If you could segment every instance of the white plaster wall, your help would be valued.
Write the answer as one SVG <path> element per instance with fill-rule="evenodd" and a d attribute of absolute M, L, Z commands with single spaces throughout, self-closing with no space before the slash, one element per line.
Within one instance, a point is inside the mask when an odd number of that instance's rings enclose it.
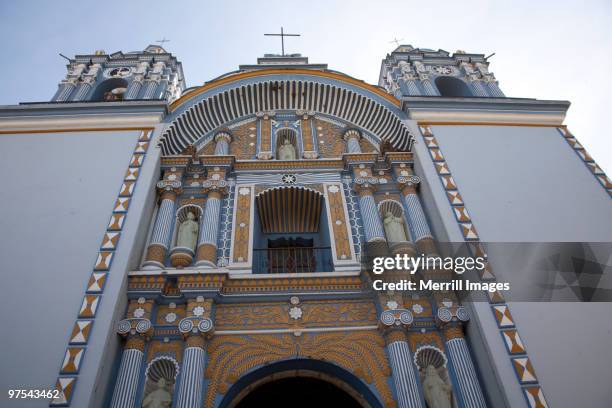
<path fill-rule="evenodd" d="M 48 406 L 49 400 L 8 400 L 6 390 L 11 388 L 30 389 L 51 389 L 54 385 L 96 256 L 133 150 L 140 133 L 136 131 L 105 131 L 0 135 L 0 171 L 4 176 L 4 183 L 0 193 L 0 230 L 2 234 L 0 249 L 0 272 L 2 276 L 2 295 L 0 311 L 0 343 L 2 347 L 0 366 L 0 407 Z M 151 190 L 146 179 L 153 178 L 151 169 L 157 167 L 154 158 L 145 162 L 149 175 L 141 175 L 113 265 L 113 270 L 101 302 L 77 383 L 73 406 L 88 406 L 100 365 L 112 363 L 113 353 L 108 354 L 109 347 L 118 341 L 107 333 L 118 309 L 122 310 L 125 300 L 119 295 L 132 246 L 126 244 L 134 239 L 140 219 L 133 214 L 143 210 L 144 196 Z"/>
<path fill-rule="evenodd" d="M 556 129 L 535 127 L 449 126 L 434 126 L 432 130 L 439 144 L 480 236 L 482 242 L 501 242 L 612 241 L 612 200 Z M 527 348 L 550 406 L 585 406 L 602 407 L 612 405 L 612 393 L 608 380 L 612 375 L 612 321 L 609 317 L 612 312 L 612 303 L 520 303 L 514 302 L 509 305 L 521 336 Z M 493 265 L 498 274 L 511 273 L 511 265 L 496 265 L 492 258 Z"/>

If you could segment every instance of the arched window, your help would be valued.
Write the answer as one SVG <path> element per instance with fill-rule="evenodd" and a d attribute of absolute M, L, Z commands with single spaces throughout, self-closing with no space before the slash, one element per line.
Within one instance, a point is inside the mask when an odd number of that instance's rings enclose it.
<path fill-rule="evenodd" d="M 128 86 L 128 82 L 126 80 L 119 78 L 112 78 L 102 82 L 97 86 L 93 95 L 91 99 L 93 101 L 118 101 L 123 100 L 123 98 Z"/>
<path fill-rule="evenodd" d="M 281 128 L 276 133 L 276 158 L 279 160 L 295 160 L 299 158 L 299 151 L 297 147 L 298 143 L 297 142 L 298 137 L 296 131 L 288 128 Z"/>
<path fill-rule="evenodd" d="M 438 89 L 441 96 L 450 97 L 468 97 L 473 95 L 465 82 L 459 79 L 452 77 L 444 76 L 436 78 L 435 83 Z"/>

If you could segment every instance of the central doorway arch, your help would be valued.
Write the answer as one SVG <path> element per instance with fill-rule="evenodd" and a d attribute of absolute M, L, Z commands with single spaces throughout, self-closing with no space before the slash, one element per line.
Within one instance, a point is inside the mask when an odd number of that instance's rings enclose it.
<path fill-rule="evenodd" d="M 308 359 L 294 359 L 273 363 L 257 369 L 241 378 L 230 388 L 221 402 L 218 408 L 246 408 L 258 406 L 275 407 L 284 407 L 288 406 L 297 407 L 336 406 L 347 407 L 382 408 L 382 404 L 368 386 L 352 373 L 336 365 L 323 361 Z"/>

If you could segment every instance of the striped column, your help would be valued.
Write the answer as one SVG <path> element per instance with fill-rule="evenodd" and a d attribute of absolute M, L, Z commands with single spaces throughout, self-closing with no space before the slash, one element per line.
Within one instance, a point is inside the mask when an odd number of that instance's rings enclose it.
<path fill-rule="evenodd" d="M 201 218 L 201 221 L 196 259 L 196 266 L 209 267 L 216 268 L 217 254 L 217 240 L 220 218 L 221 196 L 221 191 L 213 190 L 209 192 L 205 207 L 204 214 Z"/>
<path fill-rule="evenodd" d="M 172 230 L 171 230 L 174 217 L 175 205 L 177 195 L 174 190 L 165 190 L 162 194 L 161 201 L 155 222 L 145 261 L 143 265 L 143 269 L 163 269 L 166 253 L 170 245 Z"/>
<path fill-rule="evenodd" d="M 75 88 L 75 87 L 74 83 L 70 82 L 65 82 L 60 84 L 59 88 L 52 100 L 55 101 L 60 102 L 67 101 Z"/>
<path fill-rule="evenodd" d="M 134 79 L 130 84 L 126 92 L 126 99 L 137 99 L 140 90 L 142 86 L 142 79 Z"/>
<path fill-rule="evenodd" d="M 503 93 L 499 87 L 497 82 L 495 81 L 489 81 L 491 82 L 486 82 L 486 84 L 490 94 L 494 97 L 505 97 L 504 93 Z"/>
<path fill-rule="evenodd" d="M 428 225 L 422 206 L 415 189 L 412 187 L 404 187 L 402 191 L 405 205 L 407 209 L 408 221 L 410 229 L 413 234 L 413 239 L 415 243 L 425 238 L 433 238 L 433 236 Z"/>
<path fill-rule="evenodd" d="M 439 94 L 437 90 L 433 85 L 429 79 L 424 79 L 422 80 L 421 81 L 422 85 L 425 91 L 425 94 L 431 96 L 439 96 Z"/>
<path fill-rule="evenodd" d="M 203 384 L 205 365 L 205 358 L 204 339 L 200 336 L 190 336 L 187 340 L 187 346 L 183 353 L 183 365 L 176 403 L 176 408 L 200 408 L 202 405 L 204 390 Z"/>
<path fill-rule="evenodd" d="M 463 400 L 464 406 L 472 408 L 486 408 L 486 404 L 467 345 L 462 333 L 461 328 L 456 327 L 445 330 L 446 339 L 450 338 L 446 343 L 447 350 L 456 375 L 459 386 L 459 391 Z"/>
<path fill-rule="evenodd" d="M 214 154 L 217 155 L 229 155 L 229 144 L 231 141 L 231 136 L 226 132 L 219 132 L 215 137 L 215 142 L 216 142 Z"/>
<path fill-rule="evenodd" d="M 135 402 L 139 378 L 144 355 L 144 339 L 138 336 L 130 338 L 126 342 L 120 365 L 110 406 L 112 408 L 134 408 Z"/>
<path fill-rule="evenodd" d="M 375 203 L 372 190 L 366 187 L 367 188 L 361 188 L 359 192 L 359 206 L 363 221 L 366 238 L 366 242 L 381 241 L 385 241 L 385 236 L 382 223 Z"/>
<path fill-rule="evenodd" d="M 386 337 L 390 363 L 393 378 L 397 394 L 398 408 L 424 408 L 418 389 L 417 377 L 412 364 L 412 355 L 404 332 L 399 330 L 394 330 L 387 333 Z"/>
<path fill-rule="evenodd" d="M 78 86 L 74 95 L 72 98 L 73 101 L 80 101 L 84 99 L 87 95 L 89 92 L 91 88 L 91 84 L 90 84 L 86 82 L 82 82 Z"/>
<path fill-rule="evenodd" d="M 344 139 L 347 143 L 347 153 L 362 153 L 361 148 L 359 143 L 359 139 L 361 138 L 360 132 L 354 129 L 348 129 L 344 134 Z"/>
<path fill-rule="evenodd" d="M 488 97 L 489 95 L 486 89 L 483 81 L 479 80 L 474 80 L 469 82 L 471 88 L 475 96 L 477 96 Z"/>
<path fill-rule="evenodd" d="M 145 81 L 143 99 L 150 99 L 153 97 L 158 84 L 156 81 L 152 80 L 147 80 L 149 81 Z"/>

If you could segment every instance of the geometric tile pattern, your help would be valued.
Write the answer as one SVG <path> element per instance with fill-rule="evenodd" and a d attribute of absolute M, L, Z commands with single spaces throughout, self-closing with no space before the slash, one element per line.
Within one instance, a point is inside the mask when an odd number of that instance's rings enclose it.
<path fill-rule="evenodd" d="M 528 406 L 531 408 L 549 408 L 544 398 L 542 390 L 540 386 L 531 386 L 523 388 L 524 394 L 527 400 Z"/>
<path fill-rule="evenodd" d="M 598 165 L 594 162 L 593 158 L 589 155 L 581 144 L 577 140 L 567 129 L 567 127 L 558 127 L 557 129 L 577 155 L 578 155 L 587 168 L 588 168 L 595 178 L 607 192 L 612 199 L 612 182 Z"/>
<path fill-rule="evenodd" d="M 59 392 L 59 396 L 51 401 L 50 406 L 69 406 L 72 398 L 79 370 L 86 352 L 86 346 L 89 340 L 95 317 L 101 301 L 104 288 L 115 252 L 118 246 L 121 234 L 130 203 L 150 141 L 152 129 L 139 129 L 141 133 L 130 161 L 116 199 L 113 206 L 113 210 L 106 230 L 103 236 L 93 269 L 88 281 L 85 294 L 74 325 L 69 337 L 68 346 L 62 361 L 55 387 Z"/>
<path fill-rule="evenodd" d="M 530 408 L 548 408 L 542 389 L 539 384 L 525 346 L 520 337 L 513 318 L 503 296 L 500 292 L 486 292 L 491 308 L 520 385 Z M 487 257 L 480 240 L 479 236 L 459 191 L 451 170 L 444 158 L 440 146 L 428 125 L 420 124 L 420 130 L 438 175 L 454 214 L 459 228 L 471 252 L 474 257 Z M 593 162 L 578 142 L 565 136 L 567 141 L 574 147 L 581 158 L 588 164 Z M 485 269 L 480 272 L 480 279 L 484 281 L 495 281 L 495 276 L 492 271 L 490 264 L 486 263 Z M 595 165 L 589 167 L 596 177 L 604 173 Z M 566 130 L 559 128 L 563 135 Z M 606 183 L 600 181 L 605 188 Z M 611 195 L 612 191 L 607 187 Z M 579 154 L 581 149 L 583 154 Z"/>

